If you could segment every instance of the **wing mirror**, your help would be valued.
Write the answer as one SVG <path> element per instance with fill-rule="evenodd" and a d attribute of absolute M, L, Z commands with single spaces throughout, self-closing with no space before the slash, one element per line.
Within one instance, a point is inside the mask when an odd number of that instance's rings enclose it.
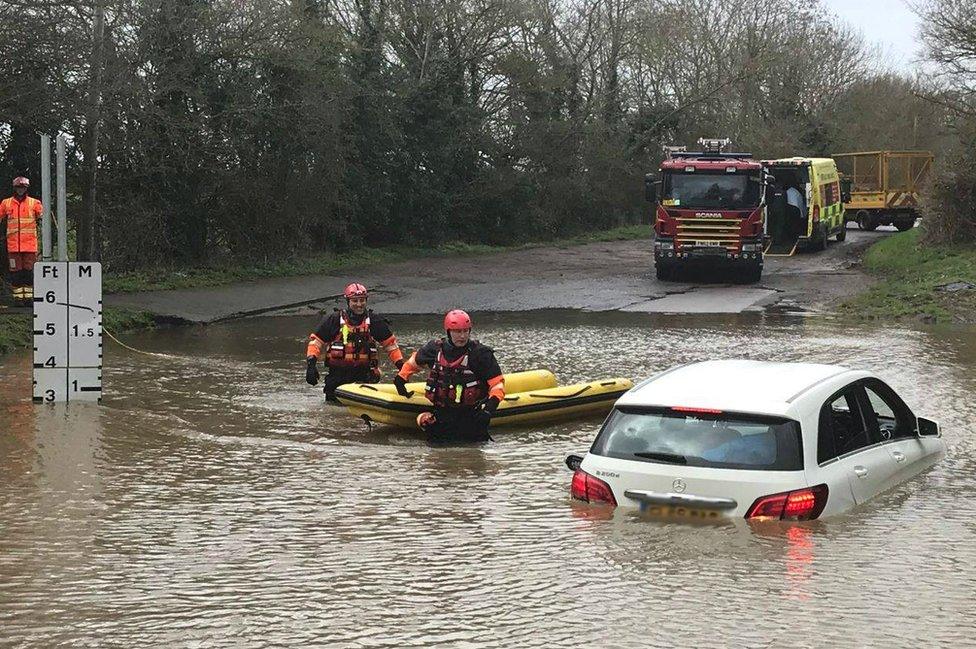
<path fill-rule="evenodd" d="M 645 197 L 646 201 L 652 204 L 657 204 L 657 183 L 654 174 L 647 174 L 644 179 L 645 189 Z"/>
<path fill-rule="evenodd" d="M 941 437 L 941 429 L 939 423 L 933 420 L 921 417 L 917 417 L 917 433 L 919 437 Z"/>
<path fill-rule="evenodd" d="M 579 455 L 573 454 L 567 457 L 565 461 L 567 467 L 573 472 L 577 471 L 580 467 L 583 457 Z"/>

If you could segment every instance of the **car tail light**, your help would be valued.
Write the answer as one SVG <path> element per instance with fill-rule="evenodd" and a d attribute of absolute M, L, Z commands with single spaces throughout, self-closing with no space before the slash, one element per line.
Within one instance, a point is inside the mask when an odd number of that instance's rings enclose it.
<path fill-rule="evenodd" d="M 701 414 L 718 415 L 723 414 L 723 411 L 719 409 L 677 406 L 669 408 L 674 412 L 693 414 Z"/>
<path fill-rule="evenodd" d="M 605 502 L 615 506 L 617 505 L 615 498 L 611 489 L 607 483 L 587 473 L 581 469 L 577 469 L 573 476 L 571 487 L 571 494 L 573 498 L 587 502 Z"/>
<path fill-rule="evenodd" d="M 780 520 L 809 520 L 816 519 L 822 512 L 826 504 L 828 496 L 828 488 L 825 483 L 817 486 L 793 491 L 764 496 L 757 499 L 749 509 L 745 517 L 747 519 L 767 520 L 771 519 Z"/>

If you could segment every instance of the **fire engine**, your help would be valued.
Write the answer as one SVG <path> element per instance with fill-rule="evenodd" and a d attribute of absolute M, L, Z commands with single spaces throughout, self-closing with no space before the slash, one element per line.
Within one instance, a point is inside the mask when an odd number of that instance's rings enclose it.
<path fill-rule="evenodd" d="M 653 206 L 655 217 L 654 251 L 656 275 L 659 280 L 673 280 L 681 269 L 697 267 L 706 269 L 719 280 L 731 278 L 751 283 L 760 281 L 763 265 L 765 210 L 765 174 L 762 164 L 749 153 L 725 152 L 731 143 L 728 139 L 702 139 L 698 141 L 701 151 L 690 152 L 681 147 L 665 147 L 665 157 L 657 173 L 645 176 L 645 196 Z"/>

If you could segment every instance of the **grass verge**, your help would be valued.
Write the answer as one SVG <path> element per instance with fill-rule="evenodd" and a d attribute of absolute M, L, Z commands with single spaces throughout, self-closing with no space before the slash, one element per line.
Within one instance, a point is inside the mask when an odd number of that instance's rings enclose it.
<path fill-rule="evenodd" d="M 31 343 L 31 337 L 32 335 L 30 326 L 31 320 L 30 316 L 26 314 L 4 314 L 0 316 L 0 354 L 4 354 L 14 349 L 23 348 L 28 347 Z"/>
<path fill-rule="evenodd" d="M 351 267 L 389 263 L 422 256 L 430 257 L 481 254 L 547 246 L 567 246 L 598 242 L 651 238 L 652 230 L 648 225 L 630 225 L 547 242 L 525 243 L 501 246 L 453 242 L 425 250 L 407 247 L 364 248 L 337 254 L 322 254 L 311 257 L 291 258 L 269 263 L 249 265 L 224 265 L 205 267 L 167 269 L 105 274 L 103 282 L 104 293 L 125 293 L 146 291 L 210 287 L 263 278 L 284 277 L 333 273 Z"/>
<path fill-rule="evenodd" d="M 870 247 L 865 254 L 863 264 L 865 270 L 880 280 L 873 288 L 843 304 L 841 310 L 851 315 L 870 319 L 913 318 L 929 322 L 942 321 L 976 323 L 976 290 L 945 291 L 938 288 L 958 281 L 976 285 L 976 246 L 936 246 L 920 243 L 921 230 L 915 229 L 887 237 Z"/>

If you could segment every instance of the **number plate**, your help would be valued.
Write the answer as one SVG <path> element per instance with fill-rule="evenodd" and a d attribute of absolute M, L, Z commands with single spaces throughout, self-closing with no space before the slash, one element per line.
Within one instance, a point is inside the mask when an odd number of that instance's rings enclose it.
<path fill-rule="evenodd" d="M 717 520 L 722 518 L 721 512 L 713 510 L 706 510 L 678 505 L 664 505 L 641 502 L 640 507 L 641 513 L 651 516 L 655 516 L 669 518 L 678 518 L 694 520 Z"/>
<path fill-rule="evenodd" d="M 727 250 L 723 247 L 716 244 L 711 244 L 706 246 L 696 246 L 690 249 L 691 255 L 706 256 L 727 256 Z"/>

